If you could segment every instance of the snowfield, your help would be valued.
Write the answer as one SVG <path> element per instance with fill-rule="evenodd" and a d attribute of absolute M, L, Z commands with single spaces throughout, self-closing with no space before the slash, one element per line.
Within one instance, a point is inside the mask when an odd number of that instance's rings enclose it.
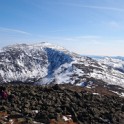
<path fill-rule="evenodd" d="M 123 60 L 115 59 L 108 57 L 102 59 L 96 60 L 89 57 L 79 55 L 71 52 L 62 47 L 48 43 L 42 42 L 43 43 L 29 45 L 25 44 L 19 44 L 5 47 L 0 50 L 0 81 L 1 83 L 14 82 L 20 81 L 25 83 L 26 82 L 32 83 L 31 82 L 43 85 L 52 83 L 52 84 L 56 83 L 60 84 L 63 83 L 67 83 L 80 85 L 80 84 L 85 77 L 87 81 L 92 81 L 92 79 L 97 80 L 95 81 L 100 80 L 108 84 L 116 85 L 121 87 L 124 88 L 124 62 Z"/>

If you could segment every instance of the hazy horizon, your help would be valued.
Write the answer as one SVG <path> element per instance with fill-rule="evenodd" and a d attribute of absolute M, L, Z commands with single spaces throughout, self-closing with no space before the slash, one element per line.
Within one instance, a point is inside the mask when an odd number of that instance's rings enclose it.
<path fill-rule="evenodd" d="M 64 47 L 69 50 L 79 54 L 91 55 L 110 56 L 124 56 L 123 47 L 124 49 L 124 34 L 123 36 L 124 28 L 124 1 L 122 0 L 101 0 L 103 1 L 96 0 L 92 1 L 92 0 L 87 1 L 85 0 L 54 0 L 23 0 L 20 1 L 16 0 L 11 0 L 13 1 L 8 0 L 4 1 L 2 0 L 0 6 L 0 48 L 9 45 L 20 43 L 24 43 L 31 44 L 41 42 L 47 42 L 59 45 Z"/>

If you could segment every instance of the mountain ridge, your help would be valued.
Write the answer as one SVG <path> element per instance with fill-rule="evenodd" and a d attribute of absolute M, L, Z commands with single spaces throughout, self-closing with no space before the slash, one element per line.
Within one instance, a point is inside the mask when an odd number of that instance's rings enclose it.
<path fill-rule="evenodd" d="M 41 85 L 45 84 L 57 84 L 68 83 L 77 85 L 84 82 L 83 80 L 86 79 L 87 82 L 92 81 L 97 85 L 101 85 L 105 86 L 112 85 L 118 86 L 124 88 L 124 75 L 123 71 L 120 70 L 109 65 L 103 61 L 100 61 L 84 56 L 83 57 L 75 53 L 73 53 L 69 51 L 62 47 L 48 43 L 42 42 L 44 43 L 35 44 L 31 45 L 23 44 L 18 44 L 2 48 L 0 52 L 0 82 L 6 83 L 9 82 L 23 82 L 39 84 Z"/>

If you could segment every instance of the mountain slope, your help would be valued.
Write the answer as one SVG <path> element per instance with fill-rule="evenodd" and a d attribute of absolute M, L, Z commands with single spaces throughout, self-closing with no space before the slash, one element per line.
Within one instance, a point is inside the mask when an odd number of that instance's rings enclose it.
<path fill-rule="evenodd" d="M 29 45 L 24 44 L 9 46 L 2 49 L 0 53 L 0 76 L 0 81 L 3 82 L 21 81 L 24 82 L 28 81 L 29 82 L 33 82 L 39 79 L 44 77 L 49 73 L 51 73 L 62 64 L 72 61 L 71 57 L 69 56 L 70 55 L 65 53 L 69 51 L 66 51 L 66 50 L 47 43 L 43 43 L 39 44 Z M 65 52 L 62 52 L 63 51 Z"/>
<path fill-rule="evenodd" d="M 105 58 L 98 60 L 102 63 L 108 65 L 108 66 L 113 68 L 122 72 L 124 72 L 124 61 L 120 59 L 116 58 L 105 57 Z"/>
<path fill-rule="evenodd" d="M 118 86 L 118 89 L 121 88 L 121 91 L 124 91 L 124 74 L 122 70 L 117 69 L 117 66 L 111 66 L 110 62 L 106 61 L 106 63 L 102 61 L 98 61 L 90 58 L 88 57 L 83 57 L 74 53 L 70 52 L 62 47 L 43 42 L 44 43 L 35 44 L 31 45 L 23 44 L 19 44 L 11 46 L 4 47 L 4 48 L 0 50 L 0 79 L 1 83 L 4 82 L 22 82 L 42 84 L 67 83 L 76 84 L 78 85 L 85 81 L 86 82 L 93 81 L 96 85 L 100 85 L 105 87 L 109 87 L 112 85 Z M 120 60 L 119 62 L 116 63 L 120 63 Z"/>

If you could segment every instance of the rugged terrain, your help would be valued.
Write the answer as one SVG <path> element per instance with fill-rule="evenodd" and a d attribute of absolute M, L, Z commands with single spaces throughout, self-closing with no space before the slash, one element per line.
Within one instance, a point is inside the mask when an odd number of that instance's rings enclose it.
<path fill-rule="evenodd" d="M 124 94 L 124 75 L 123 68 L 120 68 L 120 61 L 116 62 L 116 69 L 114 66 L 110 66 L 110 62 L 106 63 L 105 62 L 107 61 L 99 61 L 92 59 L 88 57 L 83 57 L 77 54 L 71 52 L 62 47 L 43 42 L 43 43 L 29 45 L 25 44 L 19 44 L 5 47 L 0 50 L 0 82 L 3 83 L 23 83 L 27 82 L 27 83 L 44 85 L 53 84 L 63 84 L 68 83 L 78 85 L 82 85 L 84 82 L 84 78 L 87 83 L 92 81 L 95 84 L 105 87 L 109 87 L 110 90 L 119 94 L 122 95 Z M 112 64 L 116 61 L 111 61 Z"/>
<path fill-rule="evenodd" d="M 81 124 L 123 124 L 124 122 L 124 98 L 119 97 L 115 94 L 114 93 L 103 90 L 103 93 L 100 88 L 93 89 L 89 89 L 76 86 L 72 85 L 63 84 L 65 85 L 42 86 L 22 85 L 6 85 L 5 87 L 10 90 L 12 95 L 15 96 L 12 100 L 6 101 L 8 100 L 4 100 L 0 101 L 0 111 L 6 113 L 7 116 L 0 116 L 0 123 L 11 124 L 11 123 L 16 124 L 49 124 Z M 64 117 L 70 117 L 70 118 L 67 123 L 66 123 L 67 119 Z M 92 93 L 94 89 L 95 93 Z"/>

